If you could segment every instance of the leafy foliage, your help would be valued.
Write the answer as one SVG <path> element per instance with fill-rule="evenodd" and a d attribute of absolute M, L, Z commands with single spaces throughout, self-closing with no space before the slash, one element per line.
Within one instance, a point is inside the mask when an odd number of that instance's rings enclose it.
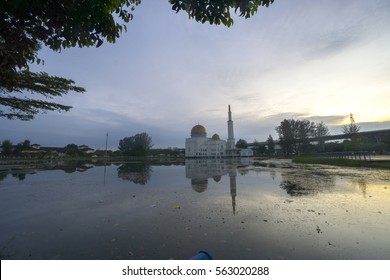
<path fill-rule="evenodd" d="M 134 17 L 128 10 L 132 11 L 142 1 L 138 0 L 94 0 L 72 1 L 42 0 L 36 0 L 33 2 L 25 0 L 4 0 L 0 7 L 2 17 L 0 27 L 1 40 L 0 55 L 2 67 L 11 68 L 21 68 L 26 67 L 27 63 L 37 61 L 36 52 L 40 44 L 42 44 L 56 51 L 66 48 L 78 46 L 79 47 L 88 47 L 96 45 L 98 47 L 106 40 L 113 44 L 119 36 L 122 30 L 126 28 L 124 24 L 117 23 L 114 19 L 120 19 L 126 24 Z"/>
<path fill-rule="evenodd" d="M 315 134 L 315 123 L 311 122 L 307 120 L 299 120 L 289 119 L 291 120 L 284 119 L 278 127 L 276 127 L 276 130 L 279 135 L 279 139 L 282 149 L 285 154 L 297 154 L 305 151 L 309 143 L 308 139 Z"/>
<path fill-rule="evenodd" d="M 30 150 L 31 146 L 30 144 L 30 140 L 27 139 L 22 142 L 18 143 L 15 147 L 10 140 L 4 140 L 1 145 L 1 150 L 2 148 L 1 154 L 6 157 L 11 156 L 19 156 L 21 155 L 23 151 L 27 151 Z"/>
<path fill-rule="evenodd" d="M 69 144 L 65 147 L 66 153 L 67 155 L 72 156 L 78 156 L 82 155 L 82 152 L 81 152 L 76 144 Z"/>
<path fill-rule="evenodd" d="M 85 88 L 74 86 L 74 81 L 59 77 L 49 75 L 43 72 L 35 73 L 26 70 L 13 73 L 13 78 L 12 85 L 6 86 L 0 86 L 0 103 L 2 107 L 0 107 L 0 117 L 5 117 L 9 119 L 32 120 L 37 113 L 56 110 L 61 111 L 67 111 L 72 107 L 39 99 L 35 99 L 24 96 L 25 93 L 38 94 L 46 98 L 60 97 L 66 94 L 70 91 L 74 91 L 80 93 L 85 92 Z"/>
<path fill-rule="evenodd" d="M 322 137 L 330 135 L 329 129 L 325 123 L 324 122 L 320 122 L 320 123 L 315 124 L 314 136 L 317 137 Z"/>
<path fill-rule="evenodd" d="M 34 98 L 20 98 L 20 92 L 37 93 L 46 98 L 64 95 L 71 91 L 78 92 L 85 92 L 83 88 L 75 86 L 72 80 L 51 76 L 45 73 L 29 73 L 29 63 L 44 63 L 38 56 L 38 51 L 43 45 L 55 51 L 77 46 L 82 47 L 101 46 L 104 41 L 115 43 L 122 31 L 126 29 L 126 23 L 133 19 L 133 12 L 142 0 L 91 0 L 69 1 L 47 0 L 2 0 L 0 5 L 0 116 L 12 119 L 31 120 L 37 113 L 55 110 L 67 111 L 72 107 Z M 173 10 L 177 12 L 182 10 L 188 13 L 189 17 L 199 22 L 229 26 L 233 24 L 230 12 L 231 8 L 240 16 L 248 18 L 255 14 L 260 6 L 269 6 L 275 0 L 169 0 Z"/>
<path fill-rule="evenodd" d="M 274 154 L 275 150 L 275 145 L 273 137 L 270 134 L 269 137 L 268 136 L 266 143 L 267 141 L 268 150 L 269 154 Z"/>
<path fill-rule="evenodd" d="M 229 27 L 234 23 L 230 13 L 232 9 L 233 11 L 242 17 L 248 18 L 252 16 L 257 12 L 259 7 L 263 6 L 267 7 L 275 1 L 273 0 L 168 0 L 172 5 L 172 9 L 178 13 L 180 11 L 185 11 L 189 16 L 191 18 L 203 23 L 207 22 L 218 25 L 222 24 Z"/>
<path fill-rule="evenodd" d="M 248 145 L 247 141 L 243 139 L 239 139 L 236 144 L 236 148 L 246 149 L 248 146 Z"/>
<path fill-rule="evenodd" d="M 358 133 L 360 130 L 360 126 L 357 126 L 354 119 L 353 114 L 350 114 L 350 124 L 346 125 L 345 124 L 342 128 L 342 132 L 345 134 L 350 134 L 352 135 Z"/>
<path fill-rule="evenodd" d="M 81 47 L 100 46 L 105 40 L 109 42 L 114 43 L 128 22 L 134 17 L 131 12 L 141 0 L 94 0 L 72 1 L 40 0 L 31 1 L 23 0 L 5 0 L 0 3 L 0 98 L 0 104 L 5 108 L 0 108 L 0 117 L 6 117 L 12 119 L 31 120 L 37 113 L 52 110 L 68 111 L 71 107 L 38 99 L 20 97 L 22 92 L 37 93 L 47 98 L 64 95 L 70 91 L 85 92 L 83 88 L 74 86 L 74 81 L 49 75 L 45 73 L 32 73 L 28 71 L 30 63 L 44 63 L 37 55 L 42 44 L 55 51 L 76 46 Z M 122 23 L 115 22 L 119 19 Z"/>
<path fill-rule="evenodd" d="M 5 156 L 10 156 L 12 153 L 13 149 L 13 145 L 11 141 L 9 140 L 4 140 L 2 143 L 1 147 L 2 149 L 2 155 Z"/>
<path fill-rule="evenodd" d="M 126 156 L 146 156 L 148 153 L 151 147 L 153 146 L 151 137 L 146 133 L 145 132 L 129 137 L 124 137 L 126 138 L 120 140 L 119 143 L 118 149 Z"/>

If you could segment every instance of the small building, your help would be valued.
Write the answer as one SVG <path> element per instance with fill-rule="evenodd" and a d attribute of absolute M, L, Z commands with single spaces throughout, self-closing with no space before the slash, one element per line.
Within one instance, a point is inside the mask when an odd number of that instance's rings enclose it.
<path fill-rule="evenodd" d="M 95 152 L 95 149 L 93 149 L 86 145 L 82 145 L 78 146 L 78 149 L 82 152 L 86 154 L 90 154 Z"/>
<path fill-rule="evenodd" d="M 254 154 L 252 149 L 241 149 L 240 152 L 240 157 L 252 157 Z"/>

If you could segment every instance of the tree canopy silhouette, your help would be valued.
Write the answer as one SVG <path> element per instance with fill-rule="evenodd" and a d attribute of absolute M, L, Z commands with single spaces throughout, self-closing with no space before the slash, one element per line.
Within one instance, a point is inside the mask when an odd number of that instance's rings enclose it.
<path fill-rule="evenodd" d="M 84 0 L 74 1 L 40 0 L 31 1 L 25 0 L 2 0 L 0 5 L 0 116 L 11 119 L 32 120 L 37 113 L 54 110 L 67 111 L 72 107 L 57 103 L 46 101 L 39 98 L 31 98 L 32 94 L 37 93 L 40 97 L 47 98 L 59 97 L 72 92 L 80 93 L 85 92 L 84 88 L 75 86 L 73 80 L 49 75 L 44 72 L 34 73 L 29 71 L 29 65 L 33 63 L 44 63 L 38 56 L 38 52 L 43 45 L 55 51 L 73 47 L 99 47 L 106 41 L 114 44 L 122 31 L 126 31 L 126 24 L 133 19 L 133 12 L 142 0 Z M 168 0 L 175 12 L 185 11 L 190 18 L 203 23 L 233 25 L 230 11 L 232 10 L 240 16 L 247 18 L 255 14 L 260 6 L 269 6 L 275 0 L 240 0 L 236 1 L 226 0 Z M 25 96 L 26 92 L 29 97 Z"/>
<path fill-rule="evenodd" d="M 222 24 L 229 27 L 233 24 L 233 20 L 231 16 L 231 12 L 233 9 L 235 13 L 242 17 L 249 18 L 255 14 L 260 6 L 264 6 L 267 7 L 275 1 L 273 0 L 202 0 L 168 0 L 172 5 L 172 9 L 177 12 L 184 11 L 188 14 L 190 18 L 203 23 L 207 22 L 211 24 Z"/>

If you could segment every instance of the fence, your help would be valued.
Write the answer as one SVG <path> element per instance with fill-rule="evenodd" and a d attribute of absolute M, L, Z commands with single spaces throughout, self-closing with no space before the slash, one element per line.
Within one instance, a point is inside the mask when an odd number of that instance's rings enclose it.
<path fill-rule="evenodd" d="M 373 153 L 368 151 L 346 151 L 342 152 L 335 152 L 321 153 L 320 155 L 321 157 L 330 158 L 342 158 L 356 160 L 367 160 L 371 161 L 371 155 L 373 155 Z"/>

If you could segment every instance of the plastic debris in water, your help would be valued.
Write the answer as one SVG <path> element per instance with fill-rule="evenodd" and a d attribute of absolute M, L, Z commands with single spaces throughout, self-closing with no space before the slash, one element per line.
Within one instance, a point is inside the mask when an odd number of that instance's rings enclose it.
<path fill-rule="evenodd" d="M 174 205 L 173 208 L 176 209 L 180 209 L 181 208 L 180 205 Z"/>

